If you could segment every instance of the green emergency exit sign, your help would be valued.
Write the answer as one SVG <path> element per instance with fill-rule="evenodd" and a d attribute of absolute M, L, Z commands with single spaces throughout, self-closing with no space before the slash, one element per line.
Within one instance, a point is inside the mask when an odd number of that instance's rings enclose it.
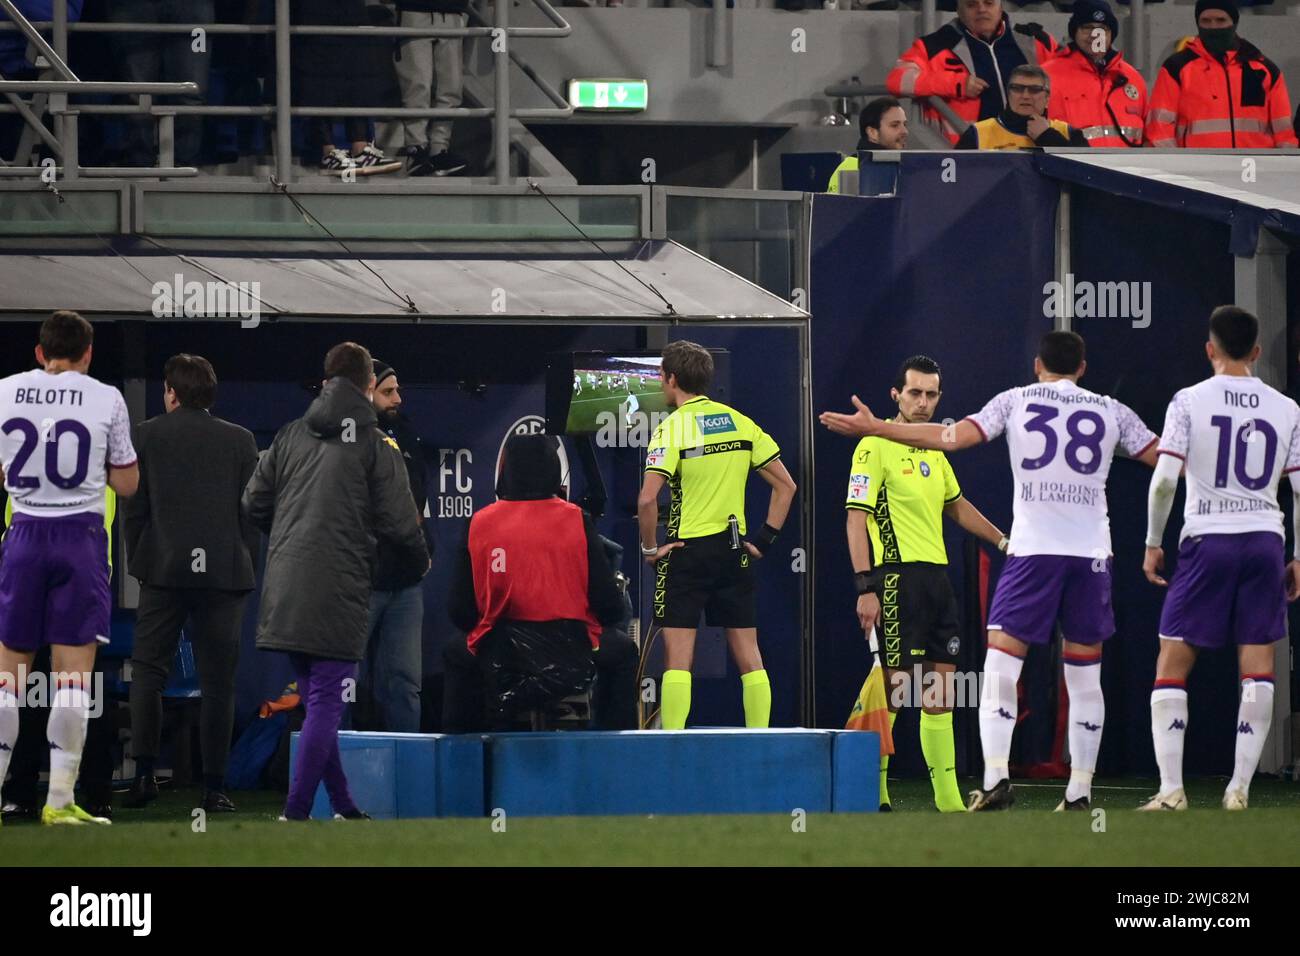
<path fill-rule="evenodd" d="M 648 84 L 647 80 L 627 79 L 606 79 L 585 78 L 570 80 L 568 86 L 568 101 L 575 110 L 614 111 L 645 110 L 648 103 Z"/>

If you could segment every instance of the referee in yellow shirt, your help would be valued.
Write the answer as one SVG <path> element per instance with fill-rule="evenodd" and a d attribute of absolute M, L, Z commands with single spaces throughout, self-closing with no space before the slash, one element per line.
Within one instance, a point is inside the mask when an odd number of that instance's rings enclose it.
<path fill-rule="evenodd" d="M 936 807 L 945 813 L 966 810 L 956 779 L 952 708 L 953 676 L 960 648 L 956 600 L 946 571 L 947 559 L 941 524 L 944 514 L 967 531 L 1005 551 L 1007 538 L 963 497 L 955 475 L 943 452 L 912 448 L 873 436 L 861 440 L 855 449 L 846 499 L 848 544 L 855 573 L 857 596 L 856 614 L 865 633 L 876 627 L 886 674 L 891 727 L 899 706 L 916 694 L 922 703 L 920 726 L 921 747 L 930 772 Z M 890 393 L 899 406 L 896 421 L 922 423 L 931 421 L 941 395 L 941 369 L 933 359 L 919 354 L 903 362 Z M 881 757 L 881 809 L 890 807 L 886 783 L 887 757 Z M 920 689 L 909 682 L 919 665 L 921 673 Z"/>
<path fill-rule="evenodd" d="M 665 642 L 665 670 L 662 683 L 661 720 L 664 729 L 683 729 L 689 712 L 694 641 L 702 612 L 709 625 L 724 627 L 729 649 L 740 673 L 746 727 L 768 727 L 772 694 L 758 647 L 752 559 L 760 559 L 774 543 L 786 519 L 797 486 L 782 463 L 778 445 L 747 416 L 704 395 L 713 376 L 713 356 L 699 344 L 677 340 L 663 349 L 661 371 L 663 393 L 673 412 L 659 425 L 651 439 L 637 508 L 643 560 L 655 564 L 654 617 Z M 756 470 L 772 489 L 765 525 L 746 541 L 745 490 L 750 472 Z M 658 498 L 666 483 L 672 492 L 665 545 L 657 544 Z"/>

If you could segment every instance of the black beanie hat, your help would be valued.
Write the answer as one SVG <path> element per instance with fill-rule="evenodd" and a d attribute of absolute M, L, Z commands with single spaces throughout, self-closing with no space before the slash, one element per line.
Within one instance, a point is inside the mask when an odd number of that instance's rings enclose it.
<path fill-rule="evenodd" d="M 387 364 L 376 358 L 372 358 L 374 372 L 376 379 L 376 388 L 377 390 L 386 378 L 395 375 L 395 370 Z"/>
<path fill-rule="evenodd" d="M 548 435 L 513 435 L 506 442 L 496 488 L 497 497 L 506 500 L 535 500 L 553 497 L 560 492 L 562 477 L 556 437 Z"/>
<path fill-rule="evenodd" d="M 1104 0 L 1074 0 L 1068 25 L 1068 31 L 1072 39 L 1076 30 L 1082 27 L 1098 24 L 1108 27 L 1112 35 L 1112 42 L 1118 37 L 1119 31 L 1118 21 L 1110 5 Z"/>
<path fill-rule="evenodd" d="M 1197 0 L 1195 7 L 1195 15 L 1198 21 L 1201 14 L 1207 10 L 1220 10 L 1227 13 L 1231 19 L 1234 26 L 1238 24 L 1240 15 L 1239 10 L 1234 0 Z"/>

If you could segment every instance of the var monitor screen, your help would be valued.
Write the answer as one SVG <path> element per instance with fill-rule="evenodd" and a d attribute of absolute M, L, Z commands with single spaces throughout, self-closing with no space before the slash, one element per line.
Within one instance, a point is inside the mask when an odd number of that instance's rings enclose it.
<path fill-rule="evenodd" d="M 659 352 L 622 351 L 618 352 L 579 352 L 553 356 L 549 366 L 547 384 L 547 430 L 553 434 L 588 434 L 610 429 L 630 429 L 642 422 L 652 426 L 671 411 L 665 401 L 659 372 L 661 360 Z M 710 350 L 714 358 L 715 372 L 709 394 L 720 399 L 725 388 L 726 351 Z"/>

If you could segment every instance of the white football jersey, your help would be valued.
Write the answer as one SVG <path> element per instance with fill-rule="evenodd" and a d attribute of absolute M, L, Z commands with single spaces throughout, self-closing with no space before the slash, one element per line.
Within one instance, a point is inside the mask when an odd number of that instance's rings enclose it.
<path fill-rule="evenodd" d="M 1187 493 L 1181 538 L 1199 534 L 1271 531 L 1283 536 L 1283 516 L 1278 503 L 1278 486 L 1281 476 L 1300 469 L 1300 408 L 1293 400 L 1254 377 L 1218 375 L 1176 393 L 1167 411 L 1159 451 L 1185 460 Z"/>
<path fill-rule="evenodd" d="M 16 513 L 40 516 L 52 516 L 90 512 L 104 514 L 108 466 L 127 467 L 136 461 L 125 402 L 119 390 L 73 370 L 54 374 L 38 369 L 0 379 L 0 465 L 4 471 L 4 485 Z"/>
<path fill-rule="evenodd" d="M 1105 485 L 1116 446 L 1131 458 L 1139 456 L 1158 439 L 1132 410 L 1115 399 L 1089 391 L 1066 379 L 1012 388 L 994 397 L 978 414 L 968 417 L 989 441 L 1006 432 L 1015 487 L 1013 521 L 1008 552 L 1014 555 L 1042 554 L 1099 558 L 1112 554 Z"/>

